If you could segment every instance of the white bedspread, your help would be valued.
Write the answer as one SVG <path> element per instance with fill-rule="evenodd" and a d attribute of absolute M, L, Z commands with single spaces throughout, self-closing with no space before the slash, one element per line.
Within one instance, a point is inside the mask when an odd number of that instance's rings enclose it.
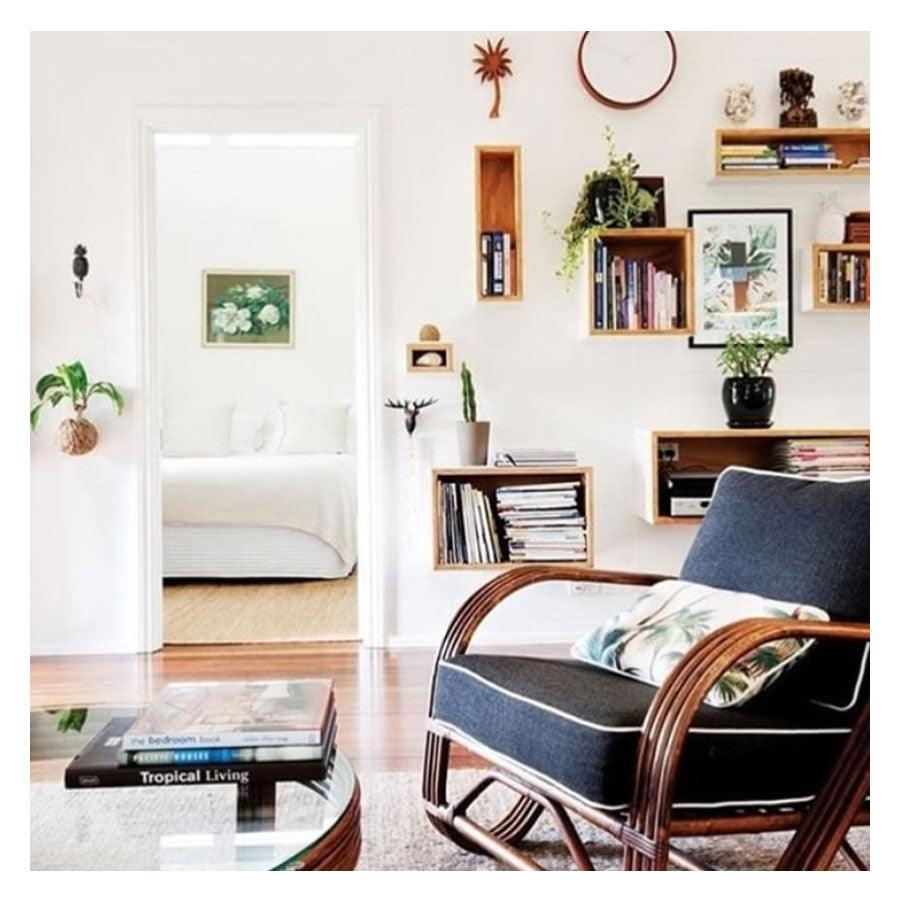
<path fill-rule="evenodd" d="M 161 460 L 163 524 L 202 525 L 206 524 L 287 527 L 314 534 L 333 547 L 348 566 L 356 562 L 356 514 L 355 457 L 342 454 L 261 455 L 165 459 Z"/>

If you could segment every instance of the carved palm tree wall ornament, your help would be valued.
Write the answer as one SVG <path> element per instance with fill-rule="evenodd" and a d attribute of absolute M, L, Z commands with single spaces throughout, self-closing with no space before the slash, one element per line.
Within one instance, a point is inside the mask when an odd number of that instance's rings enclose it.
<path fill-rule="evenodd" d="M 478 44 L 473 45 L 480 55 L 473 60 L 476 65 L 475 75 L 480 75 L 482 84 L 489 79 L 493 84 L 494 94 L 494 102 L 488 118 L 498 118 L 500 114 L 500 104 L 501 100 L 500 87 L 500 79 L 508 75 L 512 76 L 511 66 L 512 60 L 508 57 L 509 49 L 503 46 L 504 38 L 500 38 L 495 47 L 488 39 L 486 49 Z"/>

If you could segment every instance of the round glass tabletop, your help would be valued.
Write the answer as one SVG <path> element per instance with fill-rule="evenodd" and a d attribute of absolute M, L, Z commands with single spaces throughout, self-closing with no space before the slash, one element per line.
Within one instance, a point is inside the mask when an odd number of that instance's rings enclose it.
<path fill-rule="evenodd" d="M 348 814 L 358 815 L 358 783 L 351 764 L 339 750 L 335 751 L 325 780 L 310 782 L 281 782 L 277 785 L 274 814 L 247 817 L 238 813 L 238 788 L 234 784 L 65 789 L 62 776 L 66 765 L 113 718 L 140 714 L 137 708 L 97 706 L 87 708 L 34 710 L 31 715 L 31 869 L 94 870 L 265 870 L 303 867 L 317 856 L 335 862 L 335 853 L 324 848 L 332 838 L 339 851 L 354 844 L 350 835 L 335 836 Z"/>

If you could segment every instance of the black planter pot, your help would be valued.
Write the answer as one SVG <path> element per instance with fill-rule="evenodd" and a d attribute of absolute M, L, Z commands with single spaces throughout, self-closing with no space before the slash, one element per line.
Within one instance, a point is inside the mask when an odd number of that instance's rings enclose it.
<path fill-rule="evenodd" d="M 722 398 L 727 418 L 727 425 L 732 428 L 767 428 L 772 426 L 772 414 L 776 393 L 774 378 L 768 376 L 759 377 L 729 377 L 724 380 L 722 390 Z"/>

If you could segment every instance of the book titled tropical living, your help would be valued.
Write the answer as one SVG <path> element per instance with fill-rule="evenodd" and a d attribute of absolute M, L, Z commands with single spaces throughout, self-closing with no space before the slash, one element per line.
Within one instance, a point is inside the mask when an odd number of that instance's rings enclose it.
<path fill-rule="evenodd" d="M 325 679 L 275 681 L 174 683 L 167 685 L 123 736 L 121 749 L 125 751 L 193 748 L 319 745 L 323 742 L 333 701 L 332 681 Z"/>

